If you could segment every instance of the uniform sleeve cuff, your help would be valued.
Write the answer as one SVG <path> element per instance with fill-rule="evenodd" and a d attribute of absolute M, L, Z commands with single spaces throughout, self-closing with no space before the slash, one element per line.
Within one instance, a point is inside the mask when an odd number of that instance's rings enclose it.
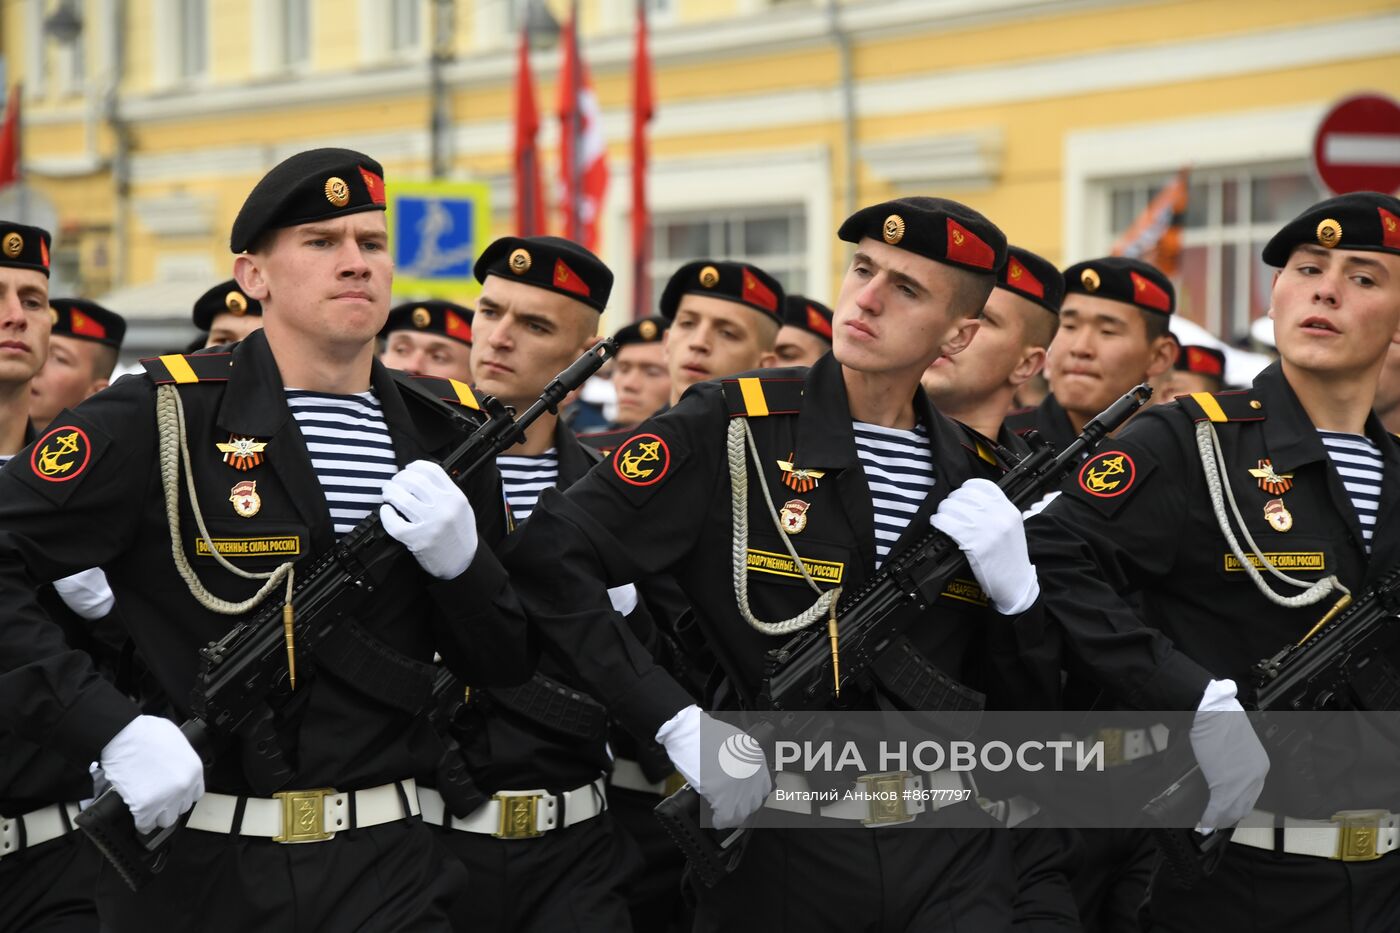
<path fill-rule="evenodd" d="M 695 699 L 663 669 L 658 667 L 650 670 L 640 677 L 627 692 L 613 699 L 609 704 L 610 710 L 618 721 L 635 736 L 646 741 L 653 741 L 659 730 L 682 710 L 695 704 Z"/>
<path fill-rule="evenodd" d="M 55 725 L 53 732 L 53 743 L 56 749 L 76 761 L 96 761 L 111 739 L 141 713 L 136 704 L 107 681 L 99 679 L 94 687 L 80 695 L 77 701 L 69 707 Z"/>

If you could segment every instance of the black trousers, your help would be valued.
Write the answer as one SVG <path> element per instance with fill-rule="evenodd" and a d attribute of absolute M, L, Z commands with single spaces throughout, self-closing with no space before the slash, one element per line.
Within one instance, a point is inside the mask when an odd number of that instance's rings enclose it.
<path fill-rule="evenodd" d="M 1012 927 L 1016 883 L 1009 834 L 1003 831 L 903 826 L 884 829 L 765 829 L 753 831 L 738 869 L 714 888 L 702 890 L 697 908 L 696 933 L 761 930 L 767 933 L 1001 933 Z"/>
<path fill-rule="evenodd" d="M 0 859 L 0 933 L 96 933 L 99 927 L 96 907 L 93 898 L 100 855 L 82 833 L 75 832 Z"/>
<path fill-rule="evenodd" d="M 1150 831 L 1145 829 L 1080 829 L 1084 854 L 1083 866 L 1071 881 L 1085 933 L 1137 933 L 1141 929 L 1139 917 L 1158 858 L 1157 848 Z"/>
<path fill-rule="evenodd" d="M 443 849 L 451 853 L 467 867 L 467 882 L 451 908 L 452 929 L 474 933 L 627 933 L 631 928 L 624 887 L 641 866 L 637 852 L 615 826 L 610 813 L 606 811 L 593 819 L 530 839 L 498 839 L 489 835 L 430 827 Z"/>
<path fill-rule="evenodd" d="M 285 933 L 380 933 L 441 933 L 450 929 L 446 909 L 466 881 L 461 866 L 451 862 L 434 843 L 430 829 L 415 818 L 342 833 L 325 842 L 288 845 L 252 838 L 184 830 L 172 838 L 169 860 L 164 870 L 139 892 L 130 891 L 115 872 L 105 865 L 99 875 L 97 900 L 104 930 L 114 933 L 173 933 L 179 931 Z"/>
<path fill-rule="evenodd" d="M 631 880 L 625 891 L 632 919 L 632 929 L 638 933 L 680 933 L 690 930 L 692 910 L 685 904 L 680 888 L 686 861 L 680 850 L 670 838 L 652 812 L 662 798 L 657 795 L 608 786 L 609 807 L 618 827 L 637 848 L 642 858 L 642 868 Z"/>
<path fill-rule="evenodd" d="M 1152 881 L 1146 928 L 1154 933 L 1274 933 L 1294 931 L 1301 933 L 1385 933 L 1400 930 L 1400 854 L 1392 853 L 1370 862 L 1345 862 L 1273 852 L 1232 844 L 1215 871 L 1191 890 L 1180 890 L 1169 871 L 1159 870 Z"/>

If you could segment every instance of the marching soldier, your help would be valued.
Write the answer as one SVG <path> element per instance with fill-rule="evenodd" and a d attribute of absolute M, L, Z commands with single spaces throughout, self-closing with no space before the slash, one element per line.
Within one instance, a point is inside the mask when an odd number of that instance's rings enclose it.
<path fill-rule="evenodd" d="M 209 288 L 194 304 L 192 314 L 193 325 L 205 335 L 197 340 L 195 348 L 209 347 L 240 342 L 252 332 L 262 327 L 263 303 L 246 294 L 235 278 Z"/>
<path fill-rule="evenodd" d="M 35 430 L 42 432 L 62 409 L 71 408 L 107 386 L 117 361 L 126 327 L 124 319 L 119 315 L 95 303 L 79 299 L 53 299 L 50 303 L 53 313 L 48 358 L 31 383 L 30 396 L 30 419 Z"/>
<path fill-rule="evenodd" d="M 1059 450 L 1081 431 L 1085 423 L 1134 386 L 1167 371 L 1174 362 L 1177 346 L 1168 326 L 1176 303 L 1173 285 L 1159 270 L 1140 260 L 1118 257 L 1105 257 L 1075 264 L 1063 272 L 1066 290 L 1057 333 L 1048 353 L 1047 371 L 1052 393 L 1036 408 L 1011 413 L 1005 421 L 1017 433 L 1034 428 Z"/>
<path fill-rule="evenodd" d="M 535 622 L 571 667 L 634 733 L 660 740 L 683 775 L 712 806 L 718 825 L 733 825 L 762 803 L 771 787 L 765 767 L 742 779 L 700 764 L 700 728 L 733 732 L 707 718 L 686 692 L 653 663 L 615 614 L 603 610 L 604 587 L 660 571 L 674 573 L 693 604 L 700 624 L 726 675 L 725 707 L 753 706 L 760 688 L 767 649 L 783 643 L 777 619 L 826 619 L 836 586 L 859 589 L 889 555 L 923 534 L 931 521 L 954 537 L 968 553 L 984 606 L 942 597 L 936 604 L 937 623 L 908 632 L 914 649 L 940 668 L 1016 709 L 1043 704 L 1046 686 L 1030 678 L 1018 655 L 1043 639 L 1035 570 L 1024 555 L 1020 513 L 987 478 L 989 465 L 962 446 L 963 431 L 930 408 L 918 379 L 933 358 L 965 349 L 1006 252 L 1004 236 L 986 218 L 952 201 L 910 197 L 869 207 L 847 219 L 839 235 L 858 246 L 835 310 L 834 351 L 809 369 L 777 369 L 694 386 L 673 408 L 646 423 L 602 465 L 562 495 L 549 489 L 507 550 Z M 1006 838 L 983 829 L 920 833 L 875 825 L 858 831 L 756 830 L 735 873 L 700 895 L 696 929 L 1000 929 L 1009 925 L 1014 881 Z M 527 572 L 548 554 L 558 561 L 548 581 Z M 719 283 L 703 266 L 690 272 L 700 290 Z M 860 821 L 873 814 L 849 808 L 823 815 Z M 795 547 L 811 580 L 800 577 L 783 541 Z M 778 498 L 770 512 L 759 485 Z M 735 540 L 735 511 L 747 533 Z M 938 821 L 931 805 L 919 819 Z M 749 481 L 735 487 L 730 470 Z M 876 698 L 852 698 L 856 708 Z"/>
<path fill-rule="evenodd" d="M 477 683 L 519 681 L 531 668 L 521 615 L 491 547 L 504 533 L 497 475 L 474 476 L 465 495 L 434 460 L 462 443 L 464 432 L 435 399 L 390 375 L 374 358 L 374 339 L 387 316 L 392 270 L 386 243 L 383 170 L 375 160 L 345 149 L 320 149 L 294 155 L 270 171 L 250 193 L 233 225 L 231 241 L 240 288 L 265 306 L 265 325 L 228 352 L 163 357 L 60 417 L 24 458 L 0 473 L 0 706 L 19 733 L 80 761 L 97 761 L 143 832 L 170 825 L 189 810 L 162 871 L 137 895 L 105 868 L 98 877 L 97 900 L 105 929 L 447 929 L 445 907 L 460 882 L 417 817 L 410 704 L 400 678 L 365 676 L 365 670 L 423 669 L 437 650 L 461 675 Z M 201 758 L 169 720 L 144 715 L 73 650 L 35 602 L 31 584 L 95 565 L 107 571 L 135 644 L 179 715 L 186 715 L 200 650 L 266 598 L 290 599 L 291 580 L 376 508 L 388 534 L 407 548 L 398 566 L 410 585 L 367 594 L 338 651 L 300 658 L 289 641 L 287 667 L 298 672 L 289 702 L 273 710 L 272 727 L 290 773 L 278 800 L 258 795 L 243 770 L 238 738 L 213 735 L 207 781 Z"/>
<path fill-rule="evenodd" d="M 784 291 L 778 282 L 758 267 L 740 262 L 700 260 L 684 265 L 674 273 L 664 289 L 659 304 L 660 314 L 671 323 L 663 337 L 667 365 L 671 380 L 670 404 L 674 405 L 691 385 L 725 375 L 772 365 Z"/>
<path fill-rule="evenodd" d="M 452 814 L 436 789 L 420 788 L 424 820 L 438 827 L 440 841 L 468 867 L 468 880 L 453 909 L 454 928 L 461 930 L 534 931 L 577 930 L 624 931 L 630 928 L 622 885 L 638 864 L 608 813 L 603 776 L 610 765 L 604 707 L 566 683 L 561 666 L 546 655 L 531 682 L 508 690 L 475 690 L 467 707 L 468 721 L 454 733 L 481 801 L 471 812 Z M 474 273 L 483 286 L 476 310 L 472 369 L 477 375 L 476 389 L 520 410 L 532 403 L 553 378 L 592 344 L 614 280 L 611 272 L 594 254 L 566 240 L 548 236 L 499 238 L 479 256 Z M 498 457 L 509 523 L 525 524 L 543 488 L 566 488 L 582 477 L 600 458 L 581 444 L 558 416 L 546 413 L 531 426 L 522 442 Z M 636 605 L 635 589 L 625 585 L 612 595 L 624 610 Z"/>
<path fill-rule="evenodd" d="M 1302 637 L 1345 593 L 1358 594 L 1399 560 L 1400 448 L 1371 412 L 1378 377 L 1400 320 L 1400 199 L 1362 192 L 1320 202 L 1283 227 L 1265 246 L 1262 259 L 1275 268 L 1271 308 L 1280 357 L 1243 392 L 1197 393 L 1148 410 L 1084 465 L 1065 493 L 1027 525 L 1049 609 L 1061 623 L 1075 655 L 1119 700 L 1143 709 L 1240 710 L 1237 692 L 1249 692 L 1252 665 Z M 1244 716 L 1197 716 L 1189 738 L 1212 795 L 1200 822 L 1208 829 L 1242 823 L 1219 867 L 1188 892 L 1162 871 L 1154 879 L 1149 907 L 1152 930 L 1381 930 L 1400 926 L 1400 856 L 1394 855 L 1397 799 L 1351 799 L 1347 768 L 1397 768 L 1395 737 L 1362 737 L 1344 723 L 1312 738 L 1324 813 L 1278 813 L 1266 787 L 1261 810 L 1250 813 L 1270 763 Z M 1371 808 L 1349 845 L 1342 845 L 1344 810 Z"/>
<path fill-rule="evenodd" d="M 833 312 L 824 305 L 803 295 L 789 294 L 784 299 L 782 325 L 775 341 L 775 366 L 810 366 L 823 355 L 831 350 Z"/>
<path fill-rule="evenodd" d="M 617 348 L 613 363 L 612 379 L 617 395 L 617 414 L 609 431 L 629 431 L 667 405 L 670 397 L 670 383 L 662 341 L 670 322 L 662 316 L 653 316 L 626 325 L 618 330 L 612 338 Z"/>
<path fill-rule="evenodd" d="M 416 374 L 453 379 L 468 385 L 473 381 L 470 360 L 473 343 L 472 325 L 473 311 L 456 303 L 439 300 L 426 300 L 402 304 L 392 309 L 381 335 L 385 341 L 380 360 L 386 367 Z"/>

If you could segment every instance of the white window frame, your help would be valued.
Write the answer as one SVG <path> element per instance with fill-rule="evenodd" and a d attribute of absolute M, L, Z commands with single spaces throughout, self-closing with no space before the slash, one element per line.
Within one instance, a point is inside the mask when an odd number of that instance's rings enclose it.
<path fill-rule="evenodd" d="M 156 0 L 156 26 L 157 52 L 155 64 L 157 85 L 168 87 L 180 85 L 200 85 L 208 82 L 213 71 L 212 52 L 212 10 L 209 0 Z M 204 52 L 202 70 L 197 73 L 186 73 L 187 61 L 183 35 L 186 31 L 186 13 L 188 3 L 200 3 L 204 8 L 204 26 L 201 38 Z"/>
<path fill-rule="evenodd" d="M 385 0 L 384 42 L 387 56 L 392 59 L 416 59 L 425 55 L 430 46 L 430 37 L 434 26 L 435 12 L 432 7 L 432 0 L 405 0 L 408 4 L 417 10 L 418 22 L 418 35 L 415 43 L 396 47 L 392 46 L 391 39 L 399 11 L 398 4 L 404 0 Z"/>
<path fill-rule="evenodd" d="M 24 86 L 25 96 L 30 99 L 39 99 L 45 95 L 47 82 L 47 40 L 44 30 L 45 0 L 27 0 L 23 9 L 24 24 L 23 28 L 24 42 Z"/>

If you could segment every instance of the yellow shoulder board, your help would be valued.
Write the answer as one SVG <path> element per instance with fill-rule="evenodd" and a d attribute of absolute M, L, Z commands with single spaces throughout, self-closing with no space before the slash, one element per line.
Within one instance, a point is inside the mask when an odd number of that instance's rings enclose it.
<path fill-rule="evenodd" d="M 1176 397 L 1182 408 L 1195 422 L 1209 421 L 1217 423 L 1259 421 L 1265 420 L 1266 416 L 1262 403 L 1247 390 L 1213 392 L 1199 392 Z"/>
<path fill-rule="evenodd" d="M 413 381 L 444 401 L 474 410 L 480 410 L 480 406 L 471 388 L 458 380 L 443 377 L 415 376 Z"/>
<path fill-rule="evenodd" d="M 804 383 L 802 379 L 785 378 L 741 377 L 722 381 L 722 386 L 730 416 L 752 418 L 780 414 L 797 414 L 801 409 Z"/>
<path fill-rule="evenodd" d="M 150 378 L 157 384 L 186 384 L 204 382 L 222 382 L 228 380 L 232 364 L 232 353 L 197 353 L 193 354 L 172 354 L 140 360 Z"/>

